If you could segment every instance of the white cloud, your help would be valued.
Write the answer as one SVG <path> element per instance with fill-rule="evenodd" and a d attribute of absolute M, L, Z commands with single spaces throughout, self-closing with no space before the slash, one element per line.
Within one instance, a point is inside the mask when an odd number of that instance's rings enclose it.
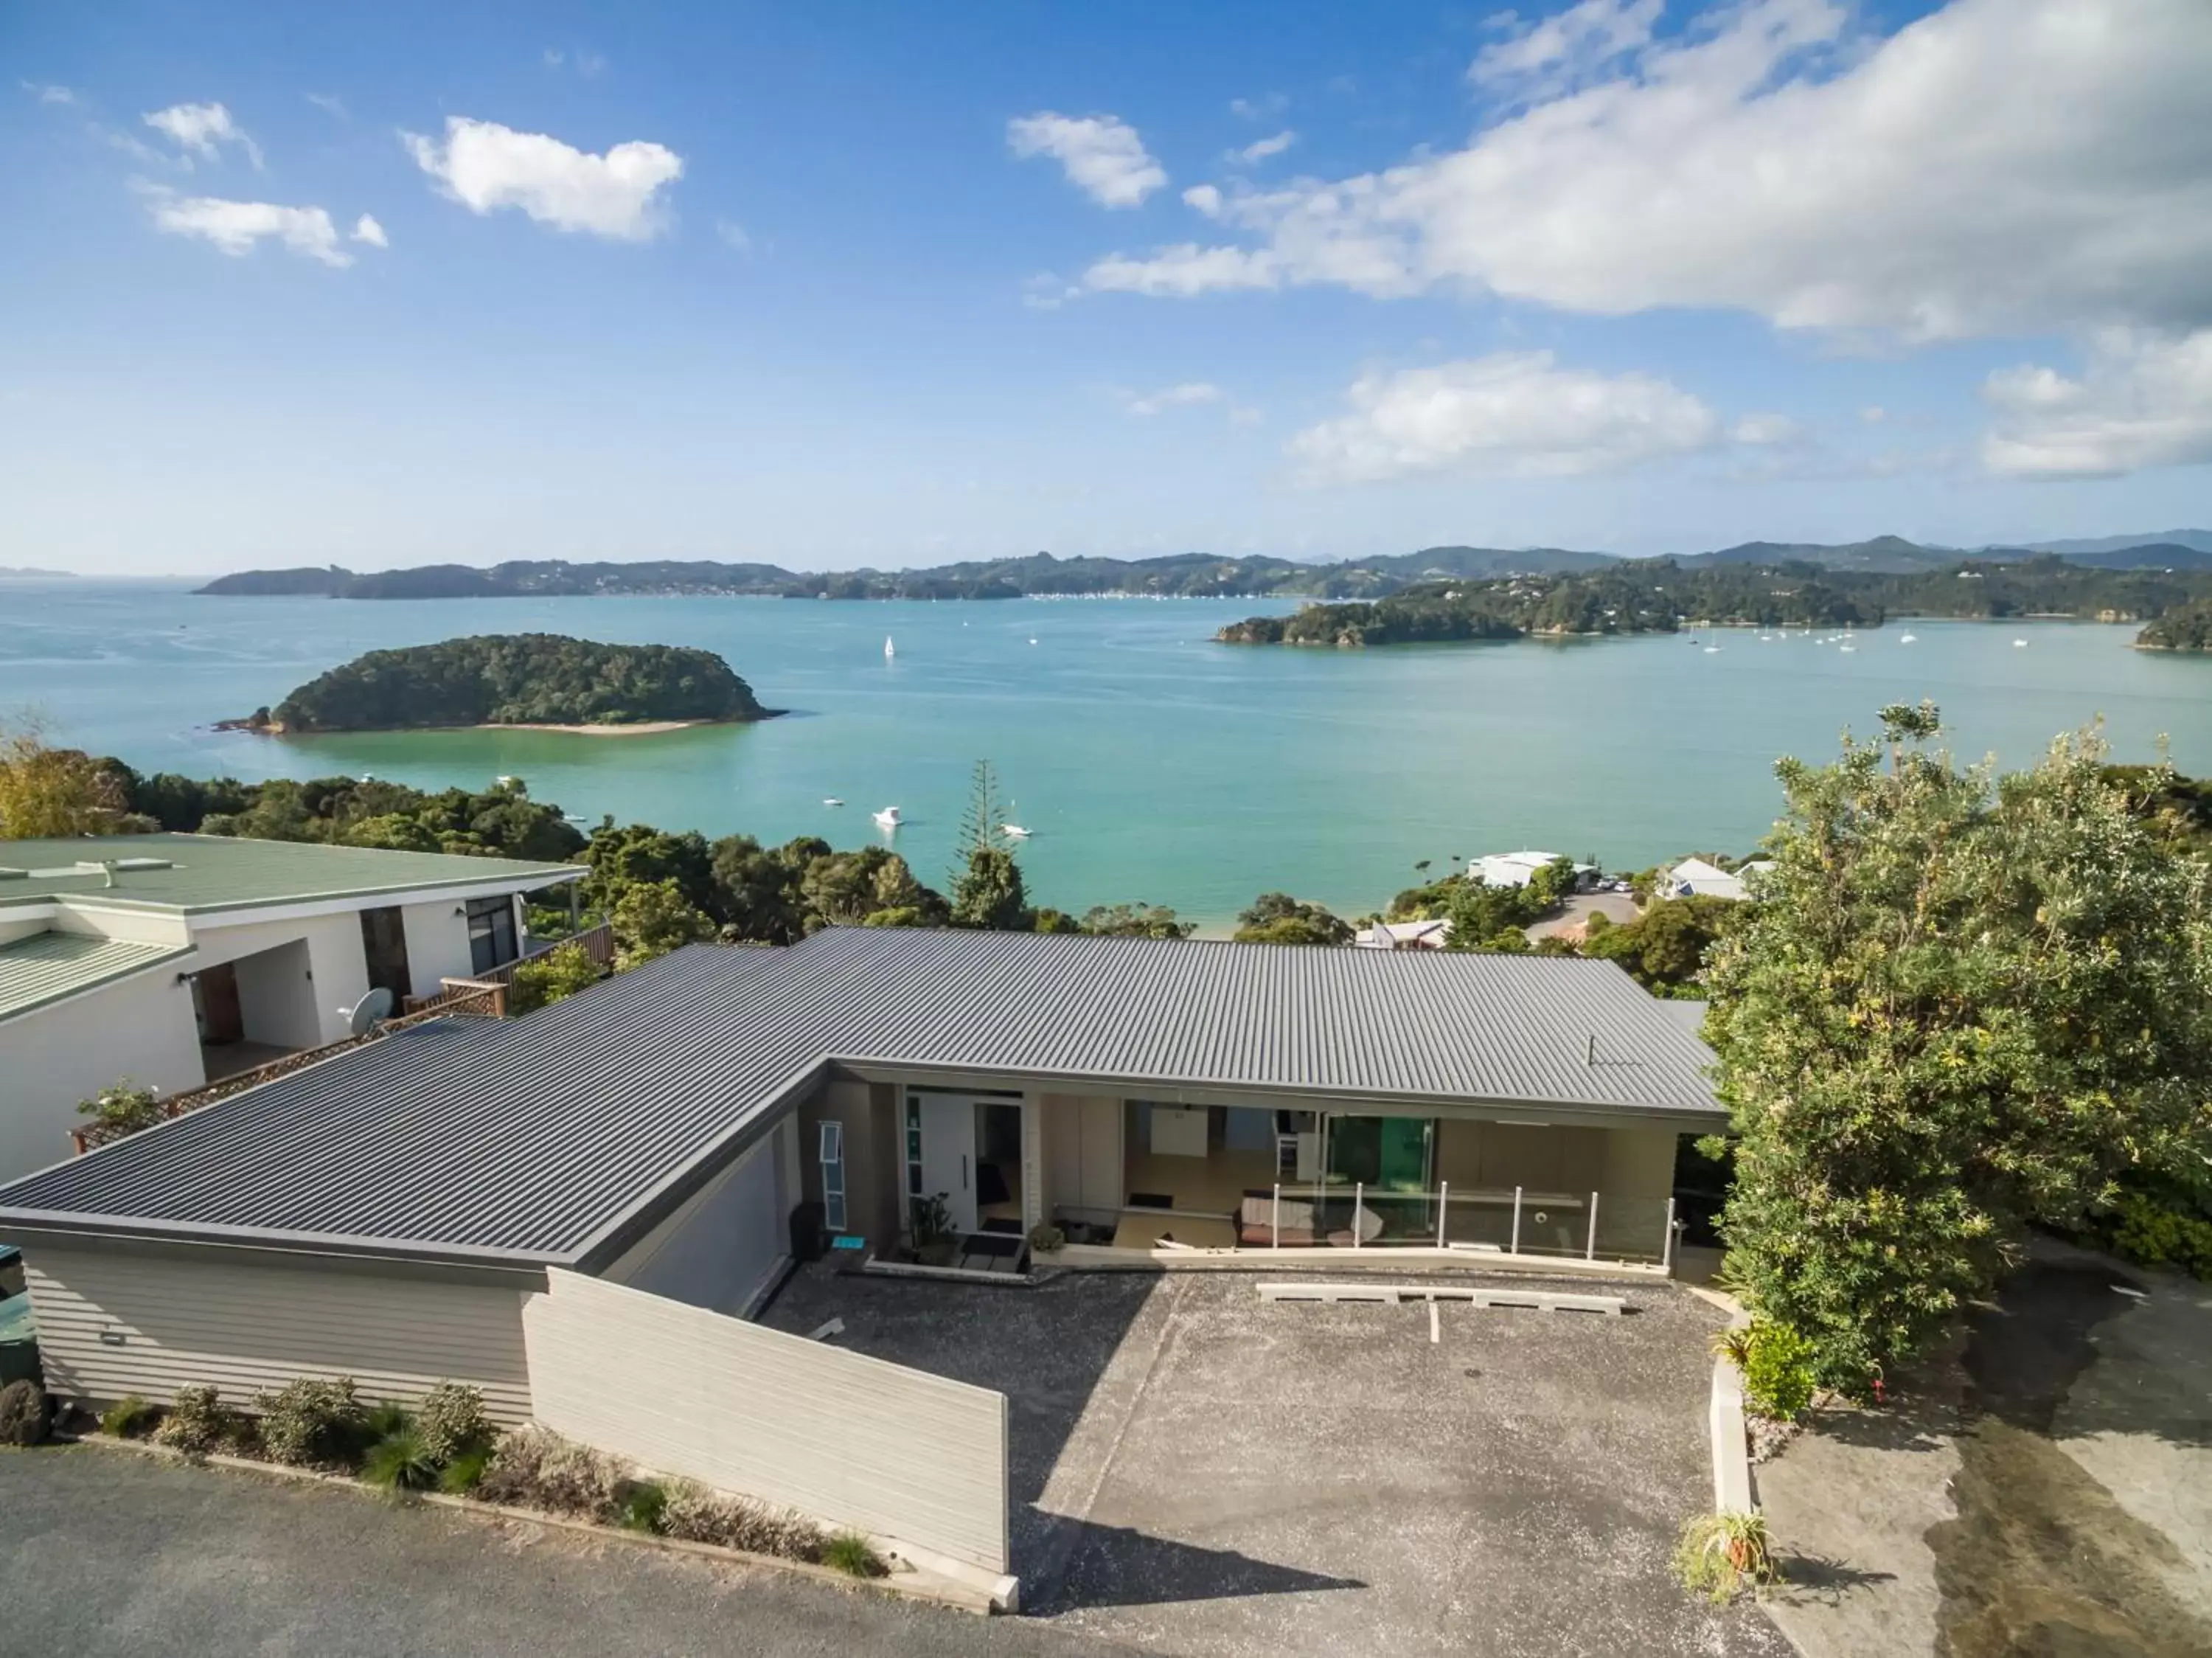
<path fill-rule="evenodd" d="M 350 112 L 342 99 L 335 94 L 309 92 L 302 94 L 306 101 L 340 120 L 351 120 Z"/>
<path fill-rule="evenodd" d="M 1043 155 L 1060 162 L 1068 180 L 1101 205 L 1110 208 L 1133 207 L 1169 182 L 1168 174 L 1146 151 L 1136 130 L 1113 115 L 1073 118 L 1047 111 L 1012 119 L 1007 127 L 1008 142 L 1015 155 L 1024 159 Z"/>
<path fill-rule="evenodd" d="M 1294 131 L 1286 129 L 1271 137 L 1256 141 L 1235 152 L 1237 158 L 1248 164 L 1254 164 L 1283 153 L 1296 143 L 1297 135 Z"/>
<path fill-rule="evenodd" d="M 39 103 L 46 105 L 72 106 L 78 101 L 70 88 L 57 84 L 41 84 L 25 80 L 19 82 L 23 89 L 32 94 Z"/>
<path fill-rule="evenodd" d="M 1579 81 L 1649 42 L 1664 0 L 1583 0 L 1566 10 L 1523 27 L 1511 12 L 1492 20 L 1517 28 L 1509 38 L 1484 48 L 1468 70 L 1470 79 L 1483 86 L 1534 79 L 1553 90 Z"/>
<path fill-rule="evenodd" d="M 1185 407 L 1218 402 L 1226 395 L 1219 387 L 1207 382 L 1182 382 L 1146 395 L 1124 391 L 1116 394 L 1127 412 L 1138 417 L 1152 417 L 1170 408 Z"/>
<path fill-rule="evenodd" d="M 1307 429 L 1291 439 L 1288 449 L 1307 482 L 1359 483 L 1426 473 L 1553 478 L 1619 470 L 1650 460 L 1693 454 L 1713 447 L 1720 436 L 1720 421 L 1703 401 L 1664 381 L 1634 373 L 1613 376 L 1559 367 L 1549 351 L 1501 353 L 1433 367 L 1363 375 L 1349 390 L 1353 412 Z"/>
<path fill-rule="evenodd" d="M 493 122 L 450 116 L 444 143 L 405 131 L 399 136 L 420 167 L 439 182 L 447 194 L 481 216 L 503 207 L 517 207 L 535 221 L 562 229 L 627 240 L 648 240 L 665 225 L 661 189 L 681 177 L 684 162 L 675 152 L 654 142 L 631 141 L 612 146 L 604 155 L 582 151 L 548 135 L 520 132 Z"/>
<path fill-rule="evenodd" d="M 1790 328 L 1870 332 L 1913 341 L 2112 324 L 2187 329 L 2212 322 L 2212 121 L 2203 112 L 2212 56 L 2203 0 L 1958 0 L 1882 39 L 1850 34 L 1846 0 L 1744 0 L 1703 28 L 1634 49 L 1611 78 L 1544 100 L 1481 129 L 1466 148 L 1377 173 L 1230 197 L 1221 211 L 1247 245 L 1114 255 L 1093 266 L 1085 285 L 1151 294 L 1329 283 L 1376 296 L 1484 290 L 1576 311 L 1619 315 L 1662 306 L 1740 309 Z"/>
<path fill-rule="evenodd" d="M 1229 103 L 1230 111 L 1240 119 L 1256 121 L 1279 114 L 1289 104 L 1285 94 L 1275 91 L 1258 99 L 1234 98 Z"/>
<path fill-rule="evenodd" d="M 2025 365 L 1992 374 L 1983 388 L 1996 424 L 1983 442 L 1983 461 L 1994 472 L 2048 478 L 2112 476 L 2151 466 L 2212 462 L 2212 328 L 2181 336 L 2162 336 L 2122 330 L 2103 333 L 2093 343 L 2085 370 L 2078 379 L 2043 366 Z"/>
<path fill-rule="evenodd" d="M 1887 408 L 1879 405 L 1869 405 L 1860 408 L 1857 418 L 1864 424 L 1871 425 L 1884 424 L 1889 418 Z"/>
<path fill-rule="evenodd" d="M 542 51 L 542 62 L 545 67 L 554 69 L 561 68 L 565 60 L 565 53 L 557 48 L 547 47 Z"/>
<path fill-rule="evenodd" d="M 351 264 L 354 257 L 343 250 L 330 214 L 321 207 L 297 207 L 201 197 L 180 198 L 164 189 L 149 192 L 155 224 L 163 232 L 204 239 L 227 254 L 242 258 L 264 240 L 274 240 L 295 253 L 340 268 Z"/>
<path fill-rule="evenodd" d="M 1188 188 L 1182 194 L 1182 199 L 1190 207 L 1208 217 L 1218 217 L 1223 204 L 1222 192 L 1212 184 L 1202 184 Z"/>
<path fill-rule="evenodd" d="M 750 253 L 754 246 L 752 238 L 740 224 L 727 219 L 719 219 L 716 223 L 716 235 L 726 246 L 738 253 Z"/>
<path fill-rule="evenodd" d="M 1748 414 L 1740 418 L 1730 430 L 1730 438 L 1737 443 L 1752 446 L 1790 446 L 1802 442 L 1805 435 L 1801 424 L 1786 415 L 1762 411 Z"/>
<path fill-rule="evenodd" d="M 388 238 L 380 222 L 369 214 L 363 213 L 358 218 L 351 234 L 351 240 L 380 248 L 388 247 Z"/>
<path fill-rule="evenodd" d="M 225 106 L 217 102 L 203 104 L 180 104 L 143 115 L 144 123 L 164 134 L 189 155 L 205 161 L 219 160 L 222 145 L 235 144 L 241 148 L 257 169 L 263 167 L 262 153 L 249 135 L 236 125 Z"/>

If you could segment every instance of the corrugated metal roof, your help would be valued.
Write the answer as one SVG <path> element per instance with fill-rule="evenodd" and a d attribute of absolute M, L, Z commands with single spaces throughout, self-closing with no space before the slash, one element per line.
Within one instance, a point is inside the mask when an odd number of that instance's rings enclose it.
<path fill-rule="evenodd" d="M 555 1262 L 576 1259 L 683 1171 L 712 1157 L 832 1062 L 1109 1083 L 1127 1090 L 1294 1091 L 1348 1097 L 1490 1102 L 1681 1119 L 1686 1129 L 1717 1124 L 1705 1048 L 1611 963 L 1565 959 L 1381 952 L 1068 936 L 838 929 L 787 949 L 694 946 L 517 1021 L 441 1021 L 382 1039 L 0 1190 L 0 1225 L 61 1217 L 130 1217 L 133 1225 L 506 1254 Z"/>
<path fill-rule="evenodd" d="M 0 909 L 62 897 L 95 898 L 106 906 L 187 913 L 521 880 L 541 884 L 579 878 L 584 871 L 577 865 L 227 837 L 156 834 L 0 842 Z M 76 867 L 104 860 L 151 865 L 118 869 L 110 881 L 101 869 Z"/>
<path fill-rule="evenodd" d="M 191 947 L 151 944 L 49 931 L 0 945 L 0 1020 L 6 1020 L 58 1000 L 147 970 L 168 960 L 191 954 Z"/>

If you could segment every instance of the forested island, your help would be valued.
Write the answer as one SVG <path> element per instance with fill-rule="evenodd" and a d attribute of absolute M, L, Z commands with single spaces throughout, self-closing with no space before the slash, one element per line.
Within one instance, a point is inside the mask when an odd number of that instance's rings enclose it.
<path fill-rule="evenodd" d="M 632 731 L 700 722 L 754 721 L 773 716 L 721 657 L 709 651 L 672 646 L 608 644 L 550 634 L 473 636 L 428 645 L 373 651 L 299 686 L 275 706 L 222 725 L 276 735 L 507 725 Z"/>
<path fill-rule="evenodd" d="M 1432 582 L 1372 601 L 1311 604 L 1289 616 L 1257 616 L 1223 627 L 1214 637 L 1222 643 L 1357 647 L 1428 642 L 1674 632 L 1686 626 L 1872 627 L 1903 616 L 1978 619 L 2038 617 L 2153 624 L 2140 643 L 2150 643 L 2162 618 L 2184 615 L 2212 600 L 2212 568 L 2158 569 L 2120 567 L 2044 556 L 2014 560 L 1964 559 L 1927 571 L 1872 571 L 1788 561 L 1772 565 L 1663 559 L 1618 564 L 1601 570 L 1474 582 Z"/>
<path fill-rule="evenodd" d="M 2200 600 L 2171 609 L 2152 621 L 2140 631 L 2135 643 L 2142 649 L 2195 652 L 2212 650 L 2212 600 Z"/>

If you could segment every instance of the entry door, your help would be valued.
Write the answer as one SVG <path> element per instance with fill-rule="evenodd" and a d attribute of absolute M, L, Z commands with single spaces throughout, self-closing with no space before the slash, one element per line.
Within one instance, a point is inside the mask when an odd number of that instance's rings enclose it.
<path fill-rule="evenodd" d="M 192 979 L 193 997 L 201 1043 L 213 1045 L 236 1043 L 243 1039 L 242 1009 L 234 964 L 227 962 L 201 970 Z"/>
<path fill-rule="evenodd" d="M 975 1230 L 977 1223 L 975 1186 L 976 1117 L 975 1102 L 968 1097 L 921 1092 L 914 1096 L 918 1105 L 921 1142 L 921 1167 L 922 1195 L 944 1194 L 953 1228 L 963 1232 Z"/>

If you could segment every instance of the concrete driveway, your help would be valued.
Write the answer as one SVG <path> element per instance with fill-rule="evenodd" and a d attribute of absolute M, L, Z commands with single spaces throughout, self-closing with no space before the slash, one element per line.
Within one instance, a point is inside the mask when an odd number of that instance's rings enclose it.
<path fill-rule="evenodd" d="M 1990 1305 L 1974 1312 L 1959 1343 L 1910 1380 L 1893 1411 L 1820 1412 L 1813 1429 L 1758 1474 L 1759 1492 L 1793 1584 L 1773 1605 L 1773 1616 L 1808 1658 L 1852 1658 L 1867 1652 L 1933 1653 L 1953 1658 L 2046 1654 L 2086 1658 L 2173 1658 L 2212 1651 L 2212 1289 L 2174 1275 L 2147 1273 L 2100 1256 L 2044 1241 Z"/>
<path fill-rule="evenodd" d="M 1194 1655 L 1422 1654 L 1778 1655 L 1787 1648 L 1756 1611 L 1716 1612 L 1684 1596 L 1670 1578 L 1668 1558 L 1680 1522 L 1710 1498 L 1705 1415 L 1715 1311 L 1666 1285 L 1627 1288 L 1633 1313 L 1623 1318 L 1440 1306 L 1433 1343 L 1426 1308 L 1262 1303 L 1250 1273 L 1070 1274 L 1032 1290 L 845 1278 L 810 1271 L 787 1285 L 768 1321 L 803 1332 L 840 1315 L 843 1345 L 1001 1389 L 1011 1397 L 1014 1560 L 1031 1614 L 1148 1650 Z"/>

